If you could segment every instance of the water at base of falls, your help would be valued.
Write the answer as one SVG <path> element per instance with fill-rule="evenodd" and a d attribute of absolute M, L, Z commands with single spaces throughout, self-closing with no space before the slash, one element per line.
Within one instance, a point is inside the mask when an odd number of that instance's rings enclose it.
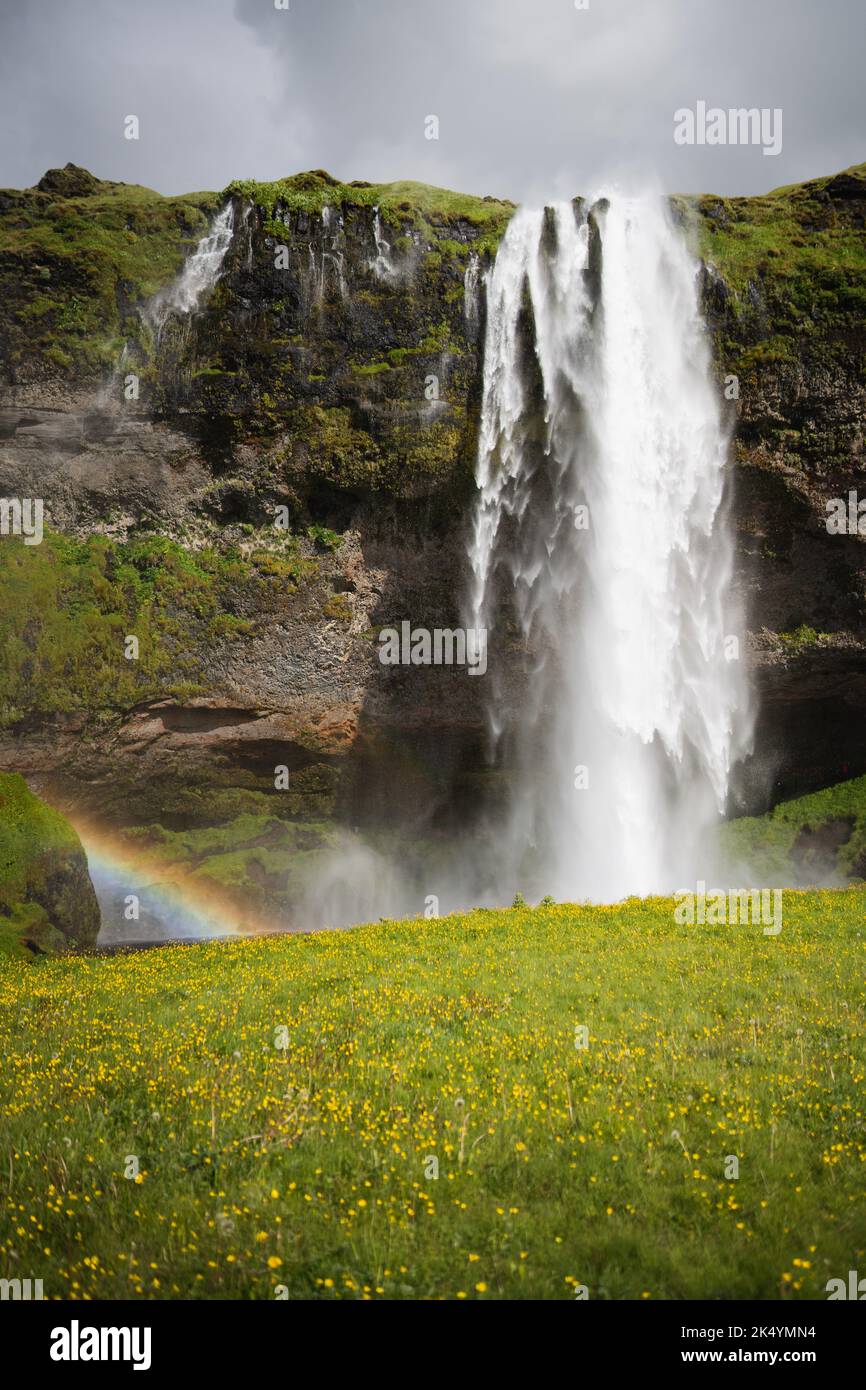
<path fill-rule="evenodd" d="M 730 595 L 732 548 L 723 498 L 727 442 L 698 300 L 698 266 L 661 198 L 604 199 L 587 216 L 569 203 L 541 211 L 520 210 L 511 221 L 487 281 L 487 321 L 477 499 L 470 545 L 469 625 L 488 628 L 492 665 L 487 704 L 492 753 L 513 774 L 509 811 L 497 834 L 497 856 L 505 872 L 558 897 L 613 901 L 631 894 L 670 892 L 706 876 L 713 830 L 724 810 L 731 767 L 750 741 L 748 694 L 736 646 L 736 617 Z M 519 698 L 508 687 L 496 647 L 527 652 L 527 667 Z"/>

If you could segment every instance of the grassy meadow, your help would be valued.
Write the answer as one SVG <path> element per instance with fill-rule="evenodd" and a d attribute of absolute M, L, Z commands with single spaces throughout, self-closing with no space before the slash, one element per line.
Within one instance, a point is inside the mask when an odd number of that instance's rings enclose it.
<path fill-rule="evenodd" d="M 580 1284 L 596 1299 L 824 1299 L 826 1280 L 866 1266 L 865 890 L 785 893 L 783 932 L 770 938 L 757 926 L 678 926 L 670 900 L 632 901 L 613 907 L 548 906 L 479 911 L 435 921 L 385 921 L 344 933 L 250 939 L 122 955 L 0 961 L 0 1276 L 42 1278 L 48 1298 L 322 1298 L 573 1299 Z"/>

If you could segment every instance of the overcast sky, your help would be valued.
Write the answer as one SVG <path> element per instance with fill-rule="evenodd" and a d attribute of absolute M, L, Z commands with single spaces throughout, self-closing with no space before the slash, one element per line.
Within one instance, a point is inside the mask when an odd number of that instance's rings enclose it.
<path fill-rule="evenodd" d="M 866 160 L 865 0 L 589 0 L 585 11 L 572 0 L 288 0 L 288 10 L 276 10 L 275 0 L 0 0 L 0 186 L 29 187 L 48 169 L 73 160 L 103 178 L 143 183 L 166 193 L 222 188 L 233 177 L 269 179 L 320 166 L 345 180 L 419 179 L 463 190 L 533 201 L 594 191 L 612 179 L 656 179 L 667 191 L 753 193 Z M 760 146 L 678 145 L 673 141 L 674 111 L 702 101 L 710 107 L 782 108 L 782 151 L 765 157 Z M 124 117 L 139 117 L 140 139 L 124 139 Z M 439 140 L 425 139 L 425 118 L 438 117 Z"/>

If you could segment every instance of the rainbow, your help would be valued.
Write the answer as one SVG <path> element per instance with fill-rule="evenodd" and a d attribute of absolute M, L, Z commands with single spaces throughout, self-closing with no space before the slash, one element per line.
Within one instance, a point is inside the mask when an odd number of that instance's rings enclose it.
<path fill-rule="evenodd" d="M 90 874 L 101 907 L 103 922 L 100 940 L 114 944 L 128 939 L 130 943 L 166 937 L 196 939 L 269 934 L 281 929 L 271 920 L 265 920 L 256 910 L 243 905 L 239 895 L 198 877 L 186 866 L 166 862 L 152 846 L 140 845 L 92 823 L 73 822 L 87 857 Z M 138 919 L 127 919 L 128 898 L 133 895 L 138 899 Z"/>

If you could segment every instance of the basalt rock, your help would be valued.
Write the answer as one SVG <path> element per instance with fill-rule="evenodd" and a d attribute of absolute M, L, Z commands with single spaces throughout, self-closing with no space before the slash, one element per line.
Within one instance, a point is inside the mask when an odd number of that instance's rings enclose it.
<path fill-rule="evenodd" d="M 865 496 L 864 422 L 866 409 L 866 168 L 860 166 L 832 178 L 815 180 L 762 198 L 697 200 L 700 247 L 708 267 L 703 284 L 707 319 L 714 338 L 719 379 L 731 399 L 733 441 L 732 498 L 737 544 L 736 579 L 751 633 L 750 653 L 759 710 L 754 759 L 740 774 L 741 805 L 756 809 L 866 771 L 864 712 L 866 656 L 866 536 L 827 533 L 827 504 L 855 489 Z"/>

